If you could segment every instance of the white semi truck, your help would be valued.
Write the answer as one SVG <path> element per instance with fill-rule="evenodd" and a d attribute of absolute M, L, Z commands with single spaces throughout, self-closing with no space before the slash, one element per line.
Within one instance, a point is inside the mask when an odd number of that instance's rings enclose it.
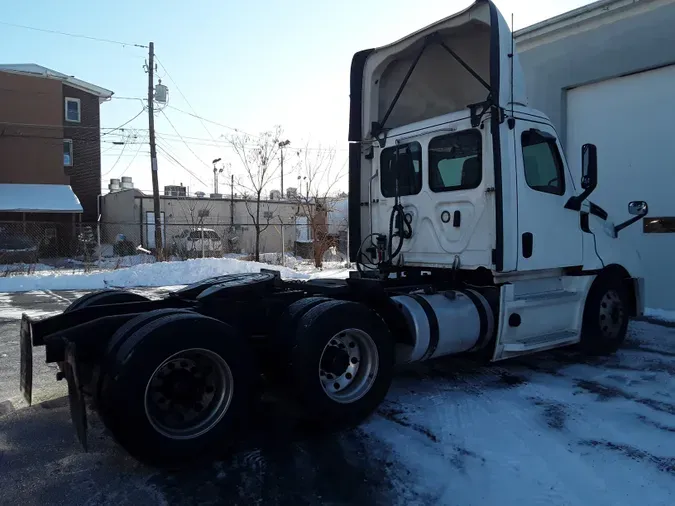
<path fill-rule="evenodd" d="M 492 1 L 478 0 L 471 7 L 387 46 L 355 54 L 351 72 L 349 215 L 352 258 L 359 270 L 346 280 L 283 281 L 271 271 L 206 279 L 155 302 L 119 289 L 91 294 L 74 302 L 63 314 L 40 320 L 23 317 L 21 331 L 21 386 L 29 403 L 32 397 L 33 347 L 45 345 L 47 361 L 60 364 L 59 378 L 68 380 L 72 417 L 80 440 L 86 445 L 85 399 L 89 399 L 118 442 L 137 458 L 154 463 L 184 463 L 238 437 L 261 389 L 273 390 L 317 426 L 355 424 L 375 410 L 389 389 L 395 365 L 469 352 L 493 361 L 576 343 L 587 354 L 615 351 L 626 335 L 629 318 L 642 315 L 644 291 L 636 249 L 621 242 L 620 231 L 648 213 L 644 201 L 627 202 L 629 219 L 618 224 L 588 198 L 604 176 L 598 176 L 596 147 L 586 144 L 581 151 L 583 174 L 570 171 L 555 129 L 543 114 L 528 107 L 509 28 Z"/>

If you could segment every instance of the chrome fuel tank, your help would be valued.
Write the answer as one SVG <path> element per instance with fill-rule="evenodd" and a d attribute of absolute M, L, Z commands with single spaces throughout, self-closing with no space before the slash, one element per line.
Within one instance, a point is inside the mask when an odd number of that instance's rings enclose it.
<path fill-rule="evenodd" d="M 391 297 L 405 318 L 414 342 L 413 346 L 403 348 L 398 352 L 397 363 L 408 363 L 480 349 L 488 342 L 494 331 L 494 316 L 488 301 L 478 292 L 474 290 L 455 291 L 454 290 L 433 294 L 423 294 L 413 293 Z"/>

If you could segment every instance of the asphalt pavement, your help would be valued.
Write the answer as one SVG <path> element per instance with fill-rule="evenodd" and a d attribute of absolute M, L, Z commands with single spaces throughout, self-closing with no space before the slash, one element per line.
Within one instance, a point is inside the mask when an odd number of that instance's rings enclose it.
<path fill-rule="evenodd" d="M 142 466 L 124 453 L 111 439 L 94 413 L 89 413 L 89 453 L 79 447 L 70 421 L 65 384 L 54 380 L 56 369 L 43 363 L 36 350 L 34 393 L 36 404 L 27 408 L 18 391 L 19 345 L 19 317 L 24 310 L 37 317 L 60 311 L 84 292 L 34 292 L 18 294 L 0 294 L 0 505 L 92 505 L 285 504 L 303 505 L 488 504 L 659 505 L 675 505 L 675 329 L 642 322 L 633 323 L 625 348 L 612 358 L 585 359 L 565 350 L 483 367 L 455 360 L 435 362 L 401 370 L 384 405 L 363 427 L 331 436 L 307 435 L 278 413 L 261 414 L 261 422 L 234 454 L 181 472 L 167 472 Z M 138 290 L 152 297 L 161 296 L 163 289 Z"/>

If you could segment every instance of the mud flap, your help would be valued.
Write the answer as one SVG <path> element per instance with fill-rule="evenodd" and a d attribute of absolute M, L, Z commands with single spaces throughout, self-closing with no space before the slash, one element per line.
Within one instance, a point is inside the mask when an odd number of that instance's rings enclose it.
<path fill-rule="evenodd" d="M 68 393 L 71 417 L 77 436 L 85 451 L 88 451 L 87 438 L 87 418 L 83 392 L 81 387 L 77 364 L 76 345 L 73 343 L 68 343 L 66 347 L 65 356 L 65 361 L 63 365 L 64 376 L 67 381 L 68 387 Z"/>
<path fill-rule="evenodd" d="M 33 363 L 33 355 L 31 333 L 30 320 L 28 316 L 24 313 L 22 317 L 20 329 L 20 390 L 29 406 L 32 404 Z"/>

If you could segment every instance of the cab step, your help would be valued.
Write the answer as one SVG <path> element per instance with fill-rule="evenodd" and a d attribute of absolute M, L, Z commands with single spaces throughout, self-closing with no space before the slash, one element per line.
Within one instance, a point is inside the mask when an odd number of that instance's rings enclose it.
<path fill-rule="evenodd" d="M 577 291 L 564 290 L 516 296 L 509 304 L 509 309 L 528 308 L 546 306 L 554 306 L 566 304 L 574 304 L 581 300 L 583 294 Z"/>
<path fill-rule="evenodd" d="M 506 353 L 525 353 L 539 351 L 546 349 L 577 343 L 578 339 L 578 333 L 574 331 L 561 331 L 522 341 L 504 344 L 502 349 Z"/>

